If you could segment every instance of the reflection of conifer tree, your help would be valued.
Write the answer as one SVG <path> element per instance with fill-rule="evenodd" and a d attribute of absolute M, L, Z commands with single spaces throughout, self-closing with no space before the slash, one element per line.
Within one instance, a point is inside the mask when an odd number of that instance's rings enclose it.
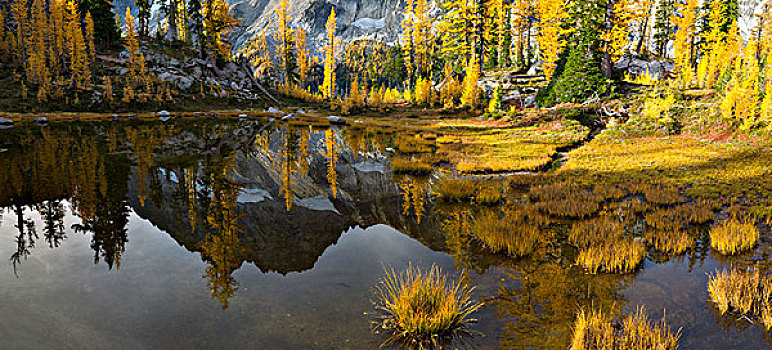
<path fill-rule="evenodd" d="M 530 260 L 521 262 L 504 272 L 506 276 L 500 283 L 498 295 L 494 302 L 498 317 L 505 323 L 504 331 L 500 339 L 500 348 L 531 348 L 535 347 L 554 348 L 566 348 L 570 342 L 574 318 L 579 309 L 592 307 L 601 309 L 605 314 L 618 315 L 624 305 L 624 299 L 618 292 L 626 287 L 627 276 L 609 274 L 597 275 L 577 274 L 565 260 L 552 260 L 543 255 Z"/>
<path fill-rule="evenodd" d="M 330 186 L 330 189 L 333 195 L 333 198 L 337 198 L 337 184 L 338 186 L 336 167 L 338 156 L 336 148 L 335 132 L 331 129 L 325 130 L 325 145 L 324 156 L 327 160 L 327 179 Z"/>
<path fill-rule="evenodd" d="M 16 238 L 17 248 L 16 252 L 13 253 L 10 259 L 13 265 L 14 274 L 17 274 L 17 270 L 22 260 L 27 258 L 31 253 L 31 249 L 35 248 L 35 242 L 38 238 L 34 221 L 24 216 L 24 206 L 20 204 L 14 204 L 12 207 L 17 219 L 15 226 L 19 233 Z"/>
<path fill-rule="evenodd" d="M 244 248 L 238 236 L 244 231 L 237 221 L 243 215 L 237 212 L 236 208 L 240 187 L 233 182 L 233 175 L 234 155 L 212 161 L 211 165 L 205 167 L 204 174 L 210 180 L 205 184 L 210 185 L 211 199 L 206 208 L 206 218 L 207 230 L 205 240 L 201 244 L 202 256 L 207 262 L 206 272 L 203 277 L 208 280 L 208 284 L 212 297 L 220 302 L 223 308 L 228 308 L 229 300 L 234 294 L 238 287 L 238 283 L 231 274 L 242 265 Z"/>
<path fill-rule="evenodd" d="M 109 155 L 104 158 L 105 172 L 105 178 L 107 191 L 105 195 L 98 193 L 96 200 L 96 204 L 93 217 L 85 219 L 83 224 L 72 225 L 75 231 L 84 233 L 88 232 L 92 233 L 91 246 L 95 253 L 94 260 L 97 264 L 100 259 L 100 254 L 110 269 L 115 265 L 119 269 L 122 254 L 125 250 L 125 245 L 128 240 L 127 235 L 127 229 L 129 210 L 127 195 L 127 185 L 131 169 L 129 160 L 121 155 Z"/>
<path fill-rule="evenodd" d="M 308 129 L 302 128 L 299 141 L 299 160 L 301 172 L 302 175 L 306 175 L 308 172 L 308 167 L 310 162 L 309 155 L 309 147 L 310 137 L 313 132 L 313 128 L 309 125 Z"/>
<path fill-rule="evenodd" d="M 409 215 L 412 208 L 417 219 L 417 223 L 420 224 L 425 211 L 425 207 L 426 193 L 423 187 L 418 183 L 407 177 L 406 179 L 398 183 L 402 193 L 402 201 L 403 215 Z"/>
<path fill-rule="evenodd" d="M 60 244 L 66 237 L 64 230 L 64 224 L 63 220 L 65 215 L 63 204 L 58 200 L 51 201 L 48 201 L 40 206 L 39 211 L 43 219 L 44 227 L 44 237 L 50 248 L 54 248 L 59 247 Z"/>
<path fill-rule="evenodd" d="M 287 211 L 291 211 L 293 200 L 292 183 L 293 185 L 292 175 L 295 171 L 295 166 L 297 159 L 297 151 L 295 137 L 295 133 L 288 128 L 284 131 L 285 137 L 284 142 L 280 144 L 282 180 L 282 184 L 280 188 L 280 193 L 284 198 Z"/>

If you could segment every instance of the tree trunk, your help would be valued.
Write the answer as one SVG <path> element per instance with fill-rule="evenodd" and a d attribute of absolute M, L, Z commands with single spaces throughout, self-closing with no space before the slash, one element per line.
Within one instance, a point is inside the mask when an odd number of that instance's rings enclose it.
<path fill-rule="evenodd" d="M 605 44 L 605 48 L 603 58 L 602 57 L 601 69 L 605 77 L 611 79 L 613 71 L 613 67 L 612 58 L 610 50 L 612 49 L 611 44 L 608 40 Z M 606 6 L 605 25 L 605 29 L 609 34 L 613 28 L 613 16 L 614 0 L 608 0 Z"/>

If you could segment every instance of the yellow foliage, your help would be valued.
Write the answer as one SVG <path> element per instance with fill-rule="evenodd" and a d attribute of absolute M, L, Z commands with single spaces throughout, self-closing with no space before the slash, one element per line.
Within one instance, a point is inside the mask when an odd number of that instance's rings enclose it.
<path fill-rule="evenodd" d="M 710 231 L 711 247 L 723 254 L 728 255 L 732 255 L 744 252 L 753 248 L 756 244 L 759 237 L 759 232 L 752 220 L 741 221 L 735 217 L 713 227 Z"/>
<path fill-rule="evenodd" d="M 323 97 L 329 100 L 333 100 L 335 96 L 335 87 L 336 83 L 335 70 L 335 53 L 336 48 L 335 46 L 336 16 L 334 7 L 333 7 L 327 20 L 326 25 L 326 44 L 324 48 L 325 55 L 324 64 L 324 74 L 323 83 L 320 89 Z"/>
<path fill-rule="evenodd" d="M 537 10 L 539 17 L 537 39 L 539 46 L 539 52 L 543 62 L 544 72 L 547 79 L 550 79 L 556 67 L 556 62 L 560 53 L 566 44 L 560 39 L 564 33 L 561 27 L 568 16 L 565 6 L 566 2 L 561 0 L 543 0 L 536 2 Z"/>
<path fill-rule="evenodd" d="M 660 324 L 652 324 L 645 315 L 643 308 L 638 308 L 635 313 L 626 317 L 621 324 L 621 329 L 616 329 L 614 321 L 607 316 L 596 310 L 590 312 L 580 311 L 575 322 L 572 341 L 569 350 L 621 350 L 644 349 L 673 350 L 678 349 L 678 341 L 680 337 L 680 330 L 673 334 L 663 318 Z"/>
<path fill-rule="evenodd" d="M 462 105 L 474 108 L 479 104 L 480 94 L 480 90 L 478 86 L 480 71 L 478 60 L 477 60 L 476 55 L 469 63 L 466 68 L 466 74 L 463 83 L 463 90 L 461 100 Z"/>

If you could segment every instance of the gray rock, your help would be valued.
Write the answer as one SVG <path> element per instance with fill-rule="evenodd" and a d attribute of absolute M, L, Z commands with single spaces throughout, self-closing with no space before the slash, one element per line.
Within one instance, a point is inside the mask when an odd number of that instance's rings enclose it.
<path fill-rule="evenodd" d="M 0 117 L 0 125 L 12 125 L 15 123 L 11 120 L 6 118 Z"/>
<path fill-rule="evenodd" d="M 336 125 L 346 125 L 347 123 L 346 119 L 342 117 L 336 116 L 329 116 L 327 119 L 331 124 Z"/>
<path fill-rule="evenodd" d="M 284 115 L 287 113 L 281 112 L 283 111 L 277 109 L 273 107 L 272 107 L 267 110 L 267 113 L 273 114 L 277 114 Z"/>
<path fill-rule="evenodd" d="M 236 90 L 240 90 L 240 86 L 234 81 L 233 83 L 232 81 L 230 85 L 231 89 Z"/>
<path fill-rule="evenodd" d="M 34 119 L 34 122 L 38 124 L 47 124 L 49 121 L 47 117 L 38 117 Z"/>
<path fill-rule="evenodd" d="M 281 118 L 281 121 L 288 121 L 297 120 L 297 117 L 293 114 L 289 114 Z"/>
<path fill-rule="evenodd" d="M 171 113 L 165 110 L 162 110 L 157 113 L 158 116 L 163 117 L 168 117 L 172 114 Z"/>
<path fill-rule="evenodd" d="M 243 119 L 249 118 L 249 116 L 245 114 L 240 114 L 239 113 L 238 118 Z"/>
<path fill-rule="evenodd" d="M 296 114 L 306 114 L 306 111 L 304 109 L 300 109 L 296 111 Z"/>
<path fill-rule="evenodd" d="M 166 122 L 172 119 L 171 118 L 170 116 L 163 116 L 158 119 L 162 122 Z"/>

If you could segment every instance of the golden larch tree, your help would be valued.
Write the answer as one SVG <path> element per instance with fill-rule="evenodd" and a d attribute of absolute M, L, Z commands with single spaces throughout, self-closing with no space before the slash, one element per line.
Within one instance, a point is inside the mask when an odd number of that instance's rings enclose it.
<path fill-rule="evenodd" d="M 559 55 L 565 45 L 561 38 L 563 31 L 561 28 L 562 24 L 568 17 L 564 0 L 544 0 L 542 1 L 537 1 L 537 12 L 539 16 L 537 40 L 539 45 L 539 51 L 543 64 L 543 70 L 547 79 L 549 80 L 556 67 L 556 63 Z"/>
<path fill-rule="evenodd" d="M 327 99 L 332 100 L 335 96 L 335 86 L 336 82 L 335 71 L 335 55 L 336 47 L 335 49 L 336 16 L 334 7 L 333 7 L 326 23 L 326 44 L 324 48 L 325 55 L 324 66 L 324 76 L 323 83 L 320 89 L 323 97 Z"/>

